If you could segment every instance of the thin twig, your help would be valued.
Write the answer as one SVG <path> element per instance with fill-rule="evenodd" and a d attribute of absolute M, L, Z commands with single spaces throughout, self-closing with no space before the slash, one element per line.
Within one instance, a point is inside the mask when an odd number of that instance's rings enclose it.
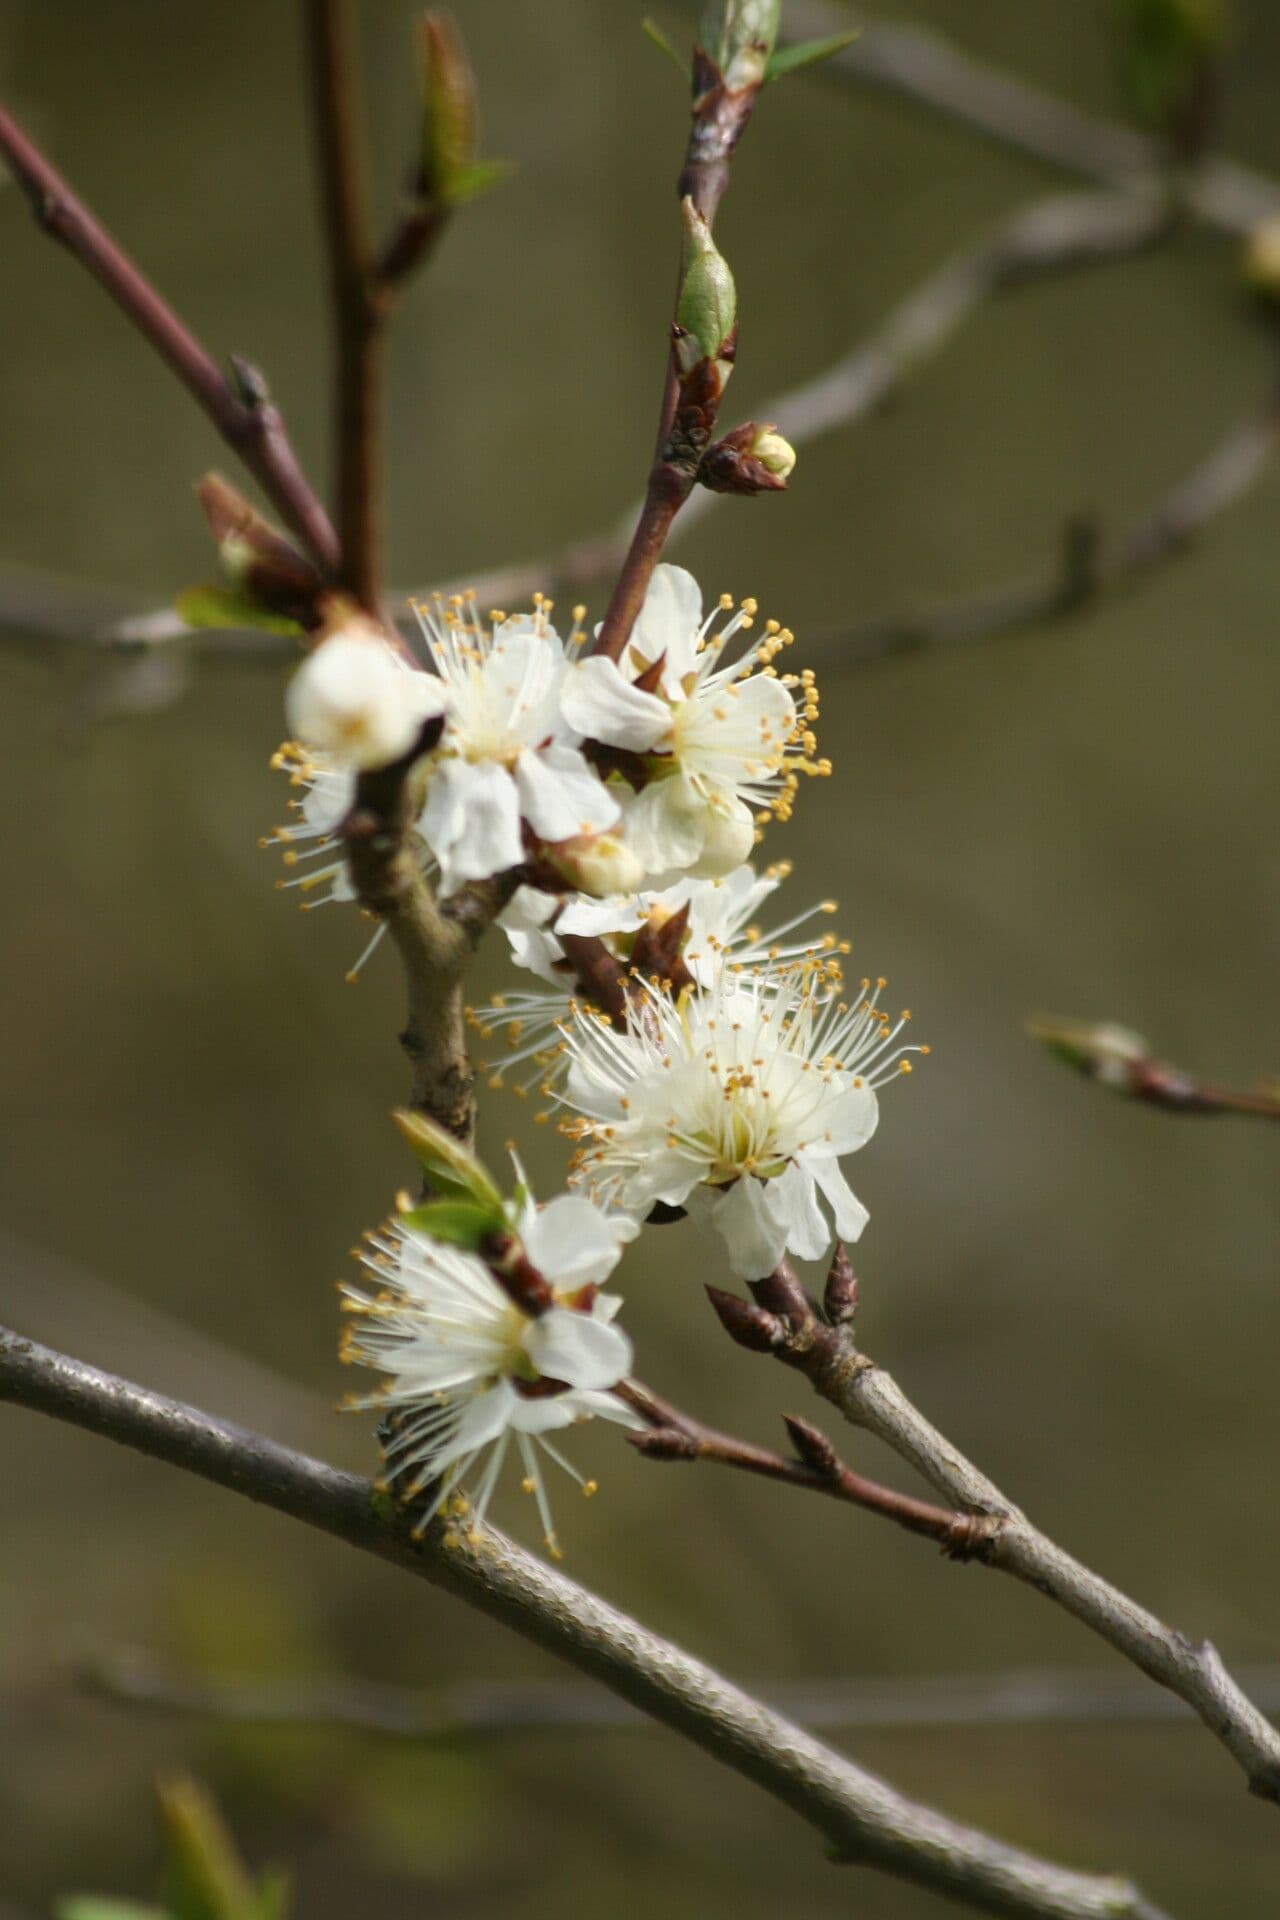
<path fill-rule="evenodd" d="M 321 503 L 302 473 L 278 411 L 259 372 L 244 360 L 232 360 L 234 379 L 229 379 L 198 340 L 129 259 L 9 114 L 0 106 L 0 150 L 27 196 L 38 224 L 85 266 L 175 373 L 259 483 L 287 523 L 326 573 L 335 574 L 339 557 L 337 538 Z"/>
<path fill-rule="evenodd" d="M 634 1447 L 647 1458 L 663 1461 L 707 1461 L 826 1496 L 880 1515 L 912 1533 L 935 1541 L 950 1557 L 965 1560 L 981 1550 L 988 1526 L 983 1519 L 918 1500 L 853 1472 L 839 1457 L 828 1439 L 808 1423 L 791 1416 L 784 1418 L 799 1457 L 794 1459 L 713 1428 L 670 1404 L 638 1381 L 627 1381 L 614 1389 L 615 1395 L 647 1422 L 646 1430 L 629 1436 Z"/>
<path fill-rule="evenodd" d="M 126 1705 L 250 1724 L 339 1727 L 419 1744 L 527 1733 L 647 1728 L 646 1716 L 595 1689 L 569 1682 L 481 1683 L 427 1692 L 350 1677 L 281 1680 L 278 1676 L 196 1672 L 180 1669 L 139 1651 L 121 1650 L 79 1660 L 72 1677 L 88 1693 Z M 1193 1721 L 1184 1702 L 1104 1670 L 1067 1668 L 852 1678 L 836 1675 L 756 1685 L 760 1698 L 809 1727 L 886 1731 Z M 1280 1710 L 1280 1666 L 1244 1670 L 1253 1697 Z"/>
<path fill-rule="evenodd" d="M 1109 185 L 1162 171 L 1169 157 L 1159 142 L 1125 126 L 1090 114 L 962 51 L 940 34 L 911 24 L 869 19 L 831 0 L 789 0 L 785 18 L 788 39 L 827 35 L 860 24 L 858 39 L 827 62 L 828 69 L 855 82 L 886 88 L 1013 149 L 1071 173 Z M 1231 233 L 1244 234 L 1280 211 L 1280 185 L 1226 156 L 1208 156 L 1185 180 L 1186 205 L 1201 219 Z"/>
<path fill-rule="evenodd" d="M 1149 1676 L 1182 1698 L 1244 1770 L 1251 1792 L 1280 1804 L 1280 1734 L 1240 1689 L 1209 1642 L 1196 1643 L 1157 1618 L 1056 1545 L 912 1405 L 890 1375 L 858 1350 L 851 1325 L 857 1290 L 842 1247 L 831 1269 L 828 1318 L 819 1317 L 786 1262 L 768 1280 L 752 1285 L 757 1305 L 772 1324 L 769 1351 L 806 1375 L 813 1387 L 854 1425 L 875 1433 L 958 1509 L 996 1519 L 998 1526 L 973 1557 L 1020 1579 L 1069 1612 Z M 761 1339 L 744 1340 L 712 1288 L 713 1303 L 727 1328 L 742 1344 L 761 1349 Z"/>
<path fill-rule="evenodd" d="M 1129 1882 L 1079 1874 L 1036 1859 L 908 1800 L 671 1645 L 488 1529 L 479 1545 L 444 1546 L 437 1527 L 416 1543 L 367 1482 L 7 1332 L 0 1332 L 0 1400 L 40 1411 L 160 1459 L 316 1527 L 454 1594 L 602 1683 L 796 1811 L 822 1834 L 840 1859 L 870 1865 L 988 1912 L 1038 1920 L 1165 1920 Z"/>
<path fill-rule="evenodd" d="M 1207 1080 L 1158 1058 L 1141 1035 L 1112 1022 L 1083 1023 L 1043 1015 L 1028 1023 L 1028 1031 L 1057 1058 L 1110 1091 L 1175 1114 L 1197 1116 L 1232 1115 L 1280 1121 L 1280 1077 L 1246 1089 L 1230 1088 Z"/>

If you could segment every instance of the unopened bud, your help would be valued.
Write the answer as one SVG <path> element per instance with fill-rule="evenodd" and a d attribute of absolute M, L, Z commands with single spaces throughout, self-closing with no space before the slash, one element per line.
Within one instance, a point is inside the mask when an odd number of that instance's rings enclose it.
<path fill-rule="evenodd" d="M 701 852 L 692 872 L 696 878 L 720 878 L 734 871 L 749 859 L 755 843 L 755 825 L 745 806 L 737 810 L 719 806 L 710 806 L 707 811 L 705 835 Z"/>
<path fill-rule="evenodd" d="M 718 67 L 725 86 L 731 91 L 760 86 L 764 80 L 779 28 L 781 0 L 709 0 L 701 17 L 698 39 L 701 46 Z"/>
<path fill-rule="evenodd" d="M 1055 1017 L 1040 1017 L 1028 1023 L 1028 1032 L 1049 1051 L 1066 1064 L 1116 1090 L 1126 1092 L 1135 1091 L 1135 1071 L 1151 1059 L 1150 1045 L 1140 1034 L 1115 1023 L 1081 1023 Z"/>
<path fill-rule="evenodd" d="M 197 498 L 217 546 L 223 574 L 235 590 L 263 609 L 314 630 L 323 617 L 326 584 L 318 570 L 283 533 L 269 523 L 238 491 L 217 472 L 208 473 L 197 485 Z"/>
<path fill-rule="evenodd" d="M 828 1437 L 809 1422 L 796 1416 L 784 1415 L 783 1420 L 798 1456 L 806 1465 L 827 1478 L 834 1478 L 840 1473 L 840 1463 L 834 1447 Z"/>
<path fill-rule="evenodd" d="M 580 836 L 545 847 L 547 865 L 577 891 L 599 898 L 620 894 L 631 895 L 638 891 L 645 877 L 643 865 L 633 850 L 620 835 L 608 832 Z"/>
<path fill-rule="evenodd" d="M 658 1428 L 646 1431 L 630 1433 L 627 1437 L 636 1450 L 646 1457 L 663 1461 L 688 1461 L 698 1458 L 699 1448 L 696 1439 L 677 1428 Z"/>
<path fill-rule="evenodd" d="M 750 421 L 718 440 L 703 455 L 698 471 L 698 480 L 712 491 L 745 494 L 784 489 L 796 463 L 796 451 L 772 424 L 760 425 Z"/>
<path fill-rule="evenodd" d="M 736 316 L 736 290 L 729 266 L 714 244 L 710 227 L 687 194 L 682 202 L 683 238 L 682 274 L 676 314 L 678 328 L 677 349 L 686 372 L 701 359 L 716 361 L 725 357 L 725 348 L 731 348 Z"/>
<path fill-rule="evenodd" d="M 301 741 L 328 754 L 341 764 L 365 770 L 389 765 L 410 753 L 422 739 L 429 722 L 442 718 L 447 701 L 439 676 L 409 667 L 393 653 L 371 622 L 342 628 L 321 642 L 297 669 L 286 692 L 286 719 L 291 732 Z"/>
<path fill-rule="evenodd" d="M 838 1242 L 828 1271 L 823 1304 L 827 1319 L 834 1326 L 849 1326 L 854 1321 L 859 1301 L 859 1285 L 843 1242 Z"/>
<path fill-rule="evenodd" d="M 477 137 L 476 91 L 472 69 L 456 25 L 446 13 L 423 13 L 417 26 L 422 114 L 421 180 L 424 196 L 447 204 L 453 197 L 453 186 L 475 160 Z"/>
<path fill-rule="evenodd" d="M 774 1352 L 786 1343 L 786 1329 L 777 1317 L 734 1294 L 708 1284 L 705 1289 L 709 1301 L 725 1329 L 736 1343 L 753 1352 Z"/>

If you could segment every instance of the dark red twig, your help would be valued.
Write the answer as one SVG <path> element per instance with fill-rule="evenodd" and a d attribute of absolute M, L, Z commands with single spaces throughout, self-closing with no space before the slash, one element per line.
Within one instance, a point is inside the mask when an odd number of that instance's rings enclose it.
<path fill-rule="evenodd" d="M 27 196 L 38 224 L 84 265 L 178 377 L 256 479 L 281 516 L 328 575 L 338 572 L 339 541 L 320 501 L 303 474 L 279 413 L 259 372 L 248 361 L 234 360 L 230 378 L 77 196 L 7 111 L 0 107 L 0 150 Z"/>

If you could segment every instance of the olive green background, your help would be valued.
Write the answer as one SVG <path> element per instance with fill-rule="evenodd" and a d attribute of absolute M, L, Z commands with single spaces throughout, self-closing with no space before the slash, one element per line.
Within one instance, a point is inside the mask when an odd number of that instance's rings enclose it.
<path fill-rule="evenodd" d="M 1074 1550 L 1239 1662 L 1278 1655 L 1277 1138 L 1261 1124 L 1179 1121 L 1115 1101 L 1054 1067 L 1022 1033 L 1033 1009 L 1125 1019 L 1186 1065 L 1242 1080 L 1280 1065 L 1275 989 L 1280 877 L 1275 825 L 1280 469 L 1159 578 L 1054 630 L 824 677 L 823 745 L 837 767 L 767 848 L 796 862 L 796 896 L 838 895 L 858 965 L 888 975 L 935 1050 L 926 1070 L 886 1095 L 880 1134 L 851 1171 L 873 1218 L 859 1250 L 865 1340 L 934 1416 Z M 0 1319 L 351 1464 L 372 1465 L 368 1431 L 336 1418 L 334 1276 L 406 1172 L 385 1114 L 402 1089 L 396 969 L 383 955 L 355 990 L 342 982 L 361 930 L 350 916 L 299 917 L 255 840 L 281 814 L 276 671 L 213 665 L 167 710 L 78 727 L 84 676 L 64 654 L 2 651 Z M 72 1885 L 148 1894 L 154 1873 L 150 1778 L 183 1763 L 215 1785 L 253 1859 L 293 1862 L 305 1916 L 599 1913 L 924 1920 L 933 1898 L 830 1864 L 794 1818 L 661 1731 L 549 1734 L 418 1753 L 346 1734 L 252 1734 L 87 1702 L 64 1678 L 70 1656 L 129 1643 L 212 1669 L 359 1675 L 420 1685 L 555 1673 L 550 1664 L 440 1595 L 191 1480 L 19 1411 L 0 1410 L 0 1912 L 35 1916 Z M 520 171 L 457 223 L 396 332 L 389 448 L 391 571 L 406 586 L 536 554 L 607 522 L 635 492 L 651 436 L 671 278 L 681 89 L 619 0 L 459 0 L 483 88 L 488 146 Z M 785 498 L 723 503 L 679 551 L 711 591 L 751 592 L 804 635 L 1047 563 L 1069 509 L 1119 520 L 1159 495 L 1265 392 L 1272 351 L 1225 239 L 1195 228 L 1144 259 L 1035 287 L 989 305 L 883 416 L 807 448 Z M 312 468 L 324 466 L 326 331 L 293 6 L 237 0 L 0 1 L 1 89 L 208 341 L 262 362 Z M 979 1672 L 1032 1663 L 1107 1665 L 1106 1651 L 1030 1594 L 839 1508 L 632 1457 L 610 1431 L 577 1442 L 603 1489 L 589 1511 L 559 1490 L 570 1571 L 743 1679 Z M 740 284 L 742 340 L 731 418 L 827 365 L 949 248 L 1060 180 L 906 105 L 818 75 L 770 93 L 743 149 L 720 231 Z M 211 569 L 190 483 L 227 455 L 182 393 L 81 272 L 38 236 L 12 188 L 0 189 L 0 559 L 167 596 Z M 1279 1833 L 1215 1744 L 1189 1725 L 850 1734 L 849 1750 L 905 1788 L 1082 1866 L 1128 1869 L 1182 1920 L 1259 1920 L 1275 1911 Z M 803 1386 L 728 1347 L 700 1297 L 709 1248 L 686 1226 L 648 1234 L 624 1274 L 644 1374 L 712 1418 L 767 1438 Z M 1107 6 L 1037 0 L 923 0 L 893 8 L 1086 105 L 1118 112 Z M 1226 143 L 1280 173 L 1280 9 L 1251 0 L 1230 72 Z M 413 121 L 404 5 L 363 8 L 380 193 L 390 207 Z M 482 1124 L 492 1150 L 517 1131 L 550 1192 L 559 1147 L 495 1094 Z M 893 1472 L 868 1439 L 851 1442 L 859 1466 Z M 533 1537 L 514 1492 L 499 1516 Z M 495 947 L 477 992 L 504 977 Z"/>

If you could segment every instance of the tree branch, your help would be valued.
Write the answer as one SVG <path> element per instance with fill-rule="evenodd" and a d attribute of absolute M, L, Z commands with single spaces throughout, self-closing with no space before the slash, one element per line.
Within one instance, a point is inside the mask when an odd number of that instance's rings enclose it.
<path fill-rule="evenodd" d="M 272 402 L 261 374 L 249 362 L 232 358 L 234 380 L 229 378 L 11 117 L 0 106 L 0 151 L 26 194 L 38 224 L 83 264 L 175 373 L 261 486 L 280 514 L 326 573 L 335 574 L 339 557 L 337 538 L 322 505 L 301 472 L 279 411 Z"/>
<path fill-rule="evenodd" d="M 1097 117 L 963 52 L 938 33 L 909 24 L 867 19 L 830 0 L 790 0 L 786 12 L 787 38 L 819 37 L 860 24 L 859 38 L 826 63 L 832 72 L 900 94 L 1010 148 L 1064 170 L 1105 184 L 1162 172 L 1168 157 L 1161 144 L 1129 127 Z M 1186 203 L 1199 218 L 1229 232 L 1243 235 L 1280 210 L 1280 185 L 1225 156 L 1211 156 L 1200 163 L 1185 181 Z"/>
<path fill-rule="evenodd" d="M 1059 1059 L 1111 1091 L 1176 1114 L 1202 1116 L 1227 1114 L 1280 1121 L 1280 1078 L 1249 1089 L 1228 1088 L 1202 1079 L 1155 1056 L 1143 1037 L 1114 1023 L 1080 1023 L 1042 1016 L 1028 1024 L 1028 1031 Z"/>
<path fill-rule="evenodd" d="M 644 1730 L 645 1717 L 621 1701 L 575 1683 L 481 1683 L 427 1692 L 355 1678 L 280 1679 L 275 1676 L 184 1671 L 136 1650 L 119 1650 L 76 1662 L 73 1677 L 82 1690 L 123 1705 L 253 1724 L 338 1727 L 421 1744 L 529 1733 L 614 1729 Z M 773 1707 L 815 1727 L 887 1730 L 1168 1722 L 1183 1723 L 1193 1716 L 1181 1700 L 1109 1671 L 1067 1667 L 853 1679 L 834 1674 L 798 1682 L 760 1682 L 760 1694 Z M 1280 1709 L 1280 1668 L 1270 1666 L 1246 1672 L 1252 1694 Z"/>
<path fill-rule="evenodd" d="M 874 1433 L 958 1509 L 994 1518 L 999 1525 L 973 1556 L 1025 1582 L 1066 1610 L 1130 1661 L 1189 1705 L 1243 1769 L 1253 1794 L 1280 1803 L 1280 1734 L 1241 1691 L 1210 1642 L 1194 1643 L 1077 1561 L 1036 1528 L 1017 1507 L 914 1407 L 891 1376 L 858 1349 L 852 1329 L 857 1290 L 843 1248 L 839 1248 L 828 1282 L 828 1318 L 819 1318 L 787 1264 L 751 1290 L 772 1326 L 771 1352 L 797 1369 L 852 1424 Z M 734 1330 L 713 1296 L 721 1321 Z"/>
<path fill-rule="evenodd" d="M 823 1835 L 840 1859 L 870 1865 L 988 1912 L 1036 1920 L 1165 1920 L 1128 1882 L 1079 1874 L 1036 1859 L 911 1802 L 683 1653 L 491 1531 L 476 1546 L 444 1547 L 438 1527 L 417 1544 L 387 1511 L 369 1483 L 10 1333 L 0 1331 L 0 1400 L 33 1409 L 124 1444 L 275 1509 L 404 1569 L 462 1599 L 600 1682 L 790 1807 Z"/>

